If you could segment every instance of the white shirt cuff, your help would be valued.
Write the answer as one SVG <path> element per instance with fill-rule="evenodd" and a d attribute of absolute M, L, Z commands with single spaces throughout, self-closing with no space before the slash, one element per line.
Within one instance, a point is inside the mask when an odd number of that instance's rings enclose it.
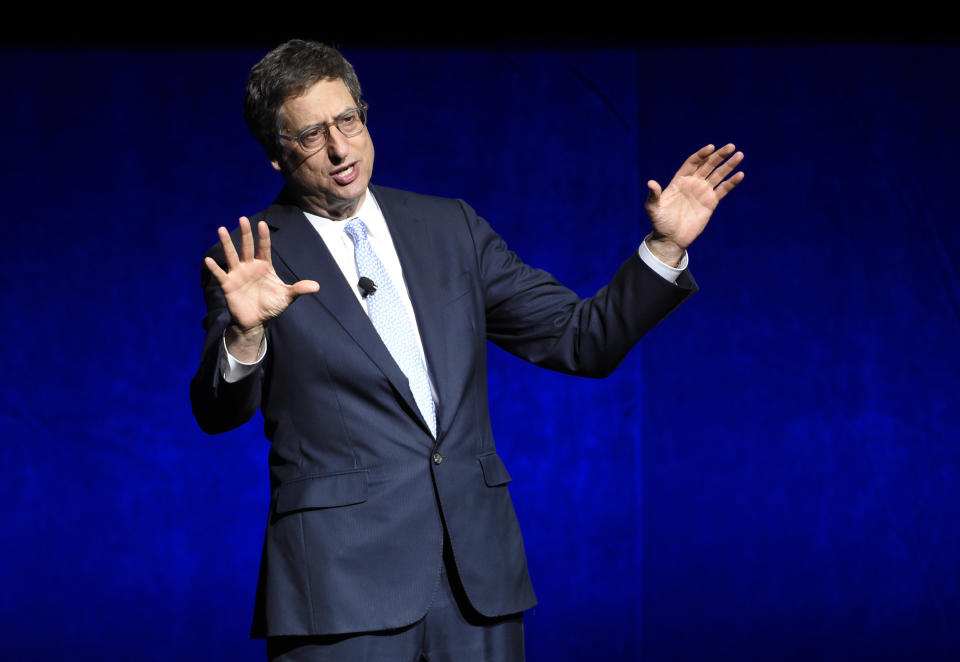
<path fill-rule="evenodd" d="M 223 380 L 228 383 L 234 383 L 240 381 L 254 372 L 259 366 L 265 356 L 267 343 L 265 335 L 261 343 L 259 355 L 255 362 L 251 363 L 245 363 L 240 361 L 231 355 L 227 349 L 224 332 L 222 340 L 223 346 L 223 352 L 221 360 L 221 369 Z"/>
<path fill-rule="evenodd" d="M 641 243 L 638 251 L 638 255 L 643 262 L 655 272 L 664 279 L 672 283 L 676 283 L 676 281 L 682 272 L 688 268 L 689 261 L 687 252 L 685 250 L 678 267 L 673 267 L 663 262 L 653 254 L 647 246 L 646 241 L 653 234 L 651 233 Z"/>

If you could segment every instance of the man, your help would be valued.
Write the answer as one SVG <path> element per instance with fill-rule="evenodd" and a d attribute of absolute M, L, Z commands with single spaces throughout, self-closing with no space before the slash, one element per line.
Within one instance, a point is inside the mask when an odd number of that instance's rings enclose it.
<path fill-rule="evenodd" d="M 652 180 L 647 207 L 654 229 L 637 252 L 629 256 L 606 288 L 584 301 L 545 273 L 525 266 L 465 203 L 370 186 L 374 157 L 360 86 L 352 67 L 333 48 L 295 39 L 275 49 L 251 70 L 245 98 L 245 120 L 286 183 L 275 204 L 249 221 L 243 217 L 233 237 L 219 227 L 220 243 L 205 257 L 206 338 L 200 367 L 190 386 L 194 413 L 203 429 L 212 434 L 242 425 L 260 407 L 271 444 L 271 505 L 258 586 L 253 635 L 268 638 L 268 657 L 277 660 L 522 660 L 522 612 L 535 604 L 520 533 L 507 486 L 511 479 L 494 448 L 487 405 L 485 347 L 488 339 L 524 359 L 555 370 L 598 377 L 611 373 L 639 338 L 696 289 L 686 269 L 685 248 L 701 233 L 717 203 L 744 178 L 733 171 L 743 156 L 732 146 L 703 148 L 687 160 L 665 190 Z"/>

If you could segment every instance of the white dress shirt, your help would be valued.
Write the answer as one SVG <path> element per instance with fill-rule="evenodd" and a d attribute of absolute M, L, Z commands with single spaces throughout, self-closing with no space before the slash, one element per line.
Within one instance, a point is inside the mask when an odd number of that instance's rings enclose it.
<path fill-rule="evenodd" d="M 367 235 L 373 249 L 383 264 L 401 297 L 404 306 L 410 318 L 429 379 L 429 369 L 423 349 L 416 318 L 404 278 L 400 262 L 384 217 L 374 197 L 368 189 L 362 203 L 355 216 L 362 219 L 367 228 Z M 367 313 L 367 306 L 357 284 L 359 279 L 355 258 L 353 241 L 344 229 L 347 219 L 335 220 L 304 212 L 306 217 L 318 233 L 337 264 L 360 304 Z M 257 361 L 250 363 L 240 362 L 227 351 L 224 337 L 224 350 L 221 368 L 224 380 L 229 383 L 236 382 L 253 372 L 264 358 L 266 351 L 266 338 L 262 343 Z M 659 260 L 648 248 L 646 242 L 647 236 L 638 249 L 638 255 L 643 262 L 665 280 L 675 283 L 680 274 L 688 267 L 688 255 L 685 251 L 679 265 L 675 268 Z M 439 399 L 431 379 L 431 391 L 436 403 Z"/>

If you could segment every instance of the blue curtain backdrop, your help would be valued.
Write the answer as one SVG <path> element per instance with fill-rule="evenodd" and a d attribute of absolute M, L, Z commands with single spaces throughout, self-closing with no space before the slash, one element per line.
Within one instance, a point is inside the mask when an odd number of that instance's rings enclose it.
<path fill-rule="evenodd" d="M 960 225 L 957 221 L 957 46 L 860 45 L 663 47 L 594 52 L 348 50 L 370 101 L 376 183 L 465 199 L 493 224 L 521 256 L 586 296 L 602 286 L 645 235 L 645 180 L 667 181 L 685 157 L 704 143 L 734 141 L 746 152 L 744 185 L 726 200 L 690 254 L 701 291 L 643 341 L 612 378 L 598 382 L 547 373 L 495 350 L 490 355 L 491 402 L 498 445 L 508 466 L 540 603 L 527 617 L 528 660 L 947 660 L 960 658 L 960 458 L 959 435 Z M 268 497 L 265 442 L 258 419 L 231 433 L 208 438 L 191 418 L 187 390 L 202 343 L 201 255 L 216 240 L 215 228 L 269 205 L 281 184 L 241 121 L 245 73 L 264 51 L 7 51 L 0 66 L 3 212 L 0 492 L 0 657 L 13 660 L 260 660 L 264 646 L 247 638 Z"/>

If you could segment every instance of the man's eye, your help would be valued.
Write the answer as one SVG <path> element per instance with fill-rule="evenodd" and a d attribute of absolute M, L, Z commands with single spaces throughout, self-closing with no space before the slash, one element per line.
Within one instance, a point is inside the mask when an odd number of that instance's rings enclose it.
<path fill-rule="evenodd" d="M 302 139 L 306 141 L 314 141 L 323 137 L 324 133 L 322 127 L 314 127 L 301 134 Z"/>
<path fill-rule="evenodd" d="M 358 119 L 357 113 L 351 112 L 340 117 L 338 124 L 341 126 L 350 126 L 355 123 Z"/>

